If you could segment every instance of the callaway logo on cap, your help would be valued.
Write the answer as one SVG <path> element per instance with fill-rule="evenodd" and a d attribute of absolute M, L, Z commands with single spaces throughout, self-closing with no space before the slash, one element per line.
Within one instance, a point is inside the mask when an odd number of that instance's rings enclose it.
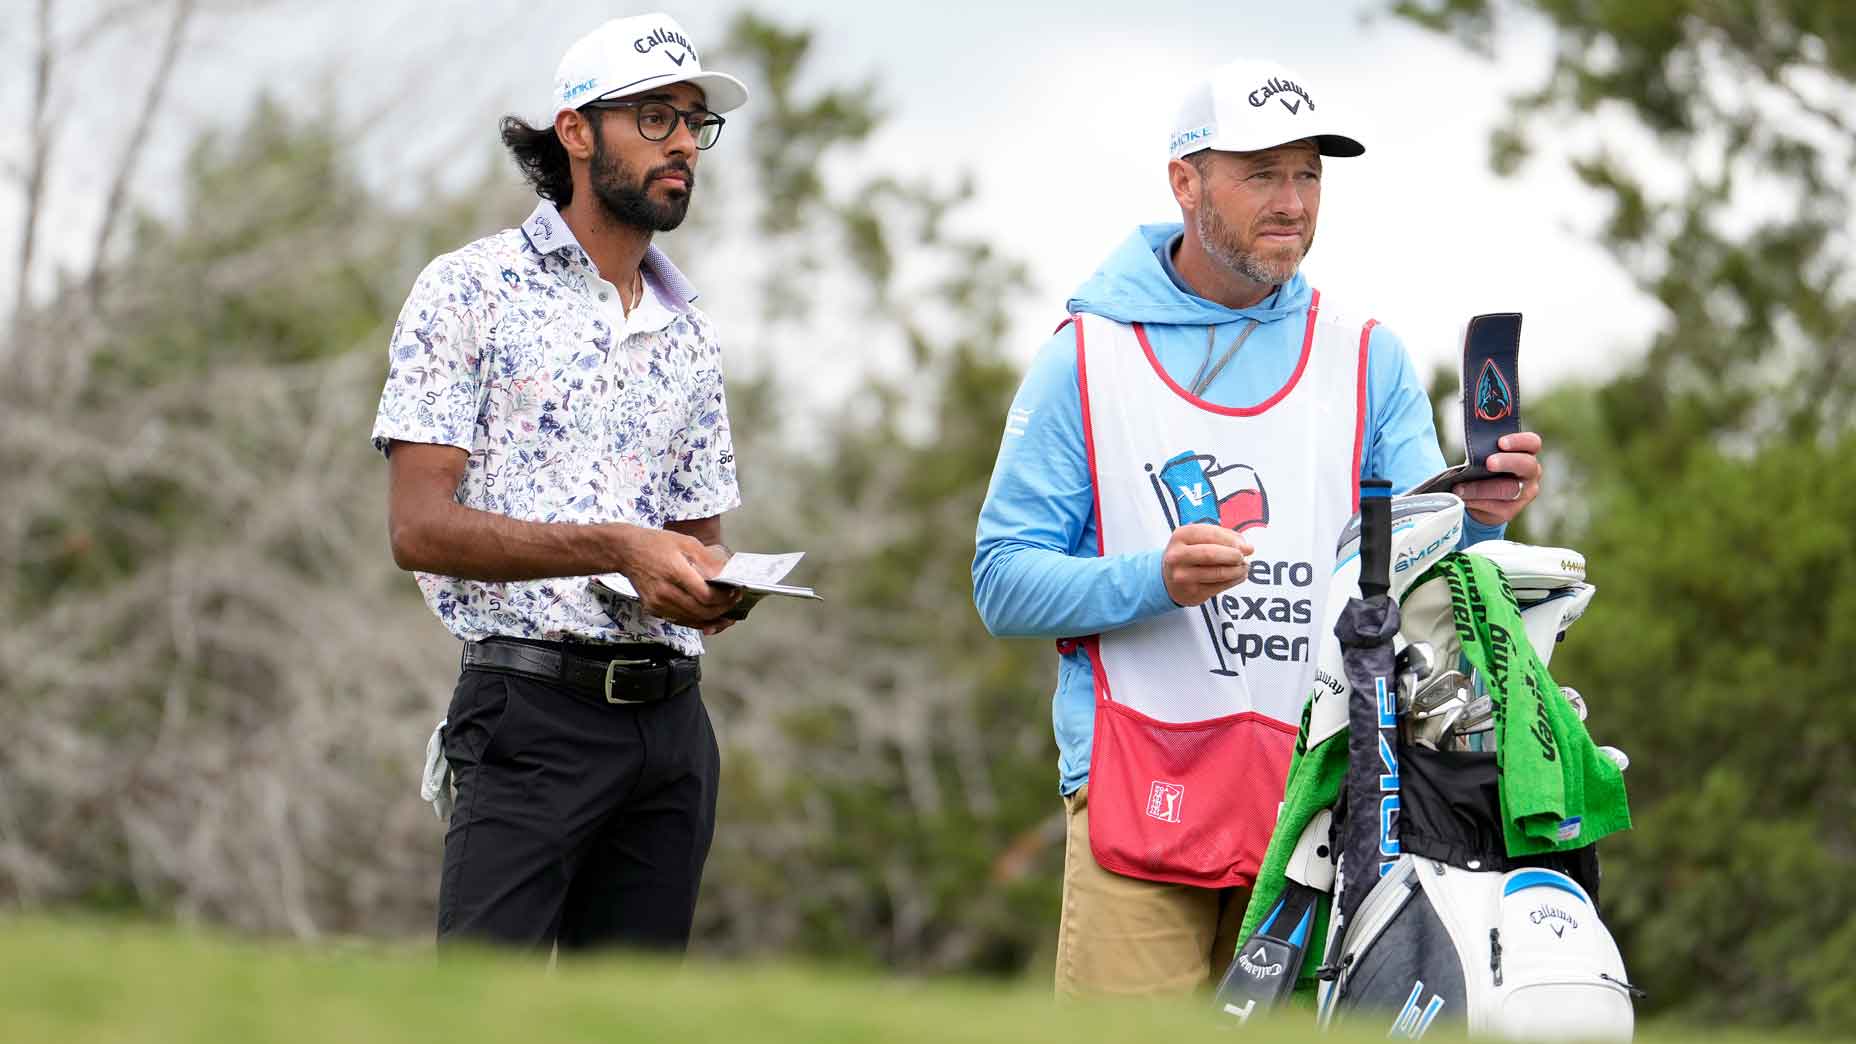
<path fill-rule="evenodd" d="M 1237 61 L 1216 68 L 1188 92 L 1175 119 L 1168 146 L 1169 158 L 1179 158 L 1206 149 L 1239 152 L 1264 150 L 1298 140 L 1313 139 L 1322 155 L 1341 157 L 1360 156 L 1365 148 L 1356 138 L 1340 133 L 1341 124 L 1327 96 L 1282 66 L 1269 62 Z"/>
<path fill-rule="evenodd" d="M 642 93 L 673 83 L 688 82 L 704 90 L 706 108 L 718 114 L 738 108 L 748 100 L 746 87 L 731 75 L 703 71 L 697 48 L 674 19 L 660 12 L 610 20 L 570 46 L 558 65 L 553 91 L 554 115 L 595 101 Z"/>

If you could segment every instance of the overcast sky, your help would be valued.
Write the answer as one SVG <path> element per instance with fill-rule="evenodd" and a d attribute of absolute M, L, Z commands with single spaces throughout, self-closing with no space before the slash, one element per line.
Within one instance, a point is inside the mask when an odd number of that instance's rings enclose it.
<path fill-rule="evenodd" d="M 1514 34 L 1498 65 L 1481 62 L 1451 44 L 1385 18 L 1362 20 L 1375 3 L 1207 4 L 1190 2 L 1006 4 L 954 0 L 902 5 L 823 0 L 784 0 L 761 10 L 816 31 L 818 78 L 838 82 L 876 76 L 892 117 L 875 141 L 880 162 L 909 174 L 975 172 L 981 189 L 976 214 L 1006 252 L 1028 259 L 1040 290 L 1024 302 L 1008 355 L 1023 362 L 1062 311 L 1064 298 L 1136 224 L 1178 218 L 1164 179 L 1165 137 L 1177 101 L 1195 75 L 1230 57 L 1265 57 L 1285 62 L 1323 103 L 1353 113 L 1367 156 L 1328 162 L 1318 240 L 1303 270 L 1327 297 L 1402 334 L 1423 372 L 1456 353 L 1463 320 L 1484 310 L 1524 312 L 1523 386 L 1615 366 L 1622 349 L 1641 344 L 1658 314 L 1589 240 L 1592 201 L 1553 163 L 1516 180 L 1497 179 L 1486 164 L 1486 137 L 1508 89 L 1535 82 L 1548 57 L 1545 35 Z M 651 8 L 559 0 L 414 3 L 407 0 L 274 3 L 266 14 L 203 21 L 191 40 L 202 56 L 175 87 L 163 131 L 240 119 L 258 88 L 317 97 L 332 90 L 345 112 L 378 120 L 367 162 L 376 171 L 447 149 L 476 164 L 488 153 L 495 117 L 509 110 L 546 118 L 546 94 L 563 48 L 605 18 Z M 63 187 L 50 213 L 48 251 L 69 265 L 81 258 L 100 192 L 80 182 Z M 706 52 L 738 4 L 689 0 L 667 8 Z M 120 129 L 124 112 L 94 83 L 73 87 L 60 107 Z M 151 22 L 110 66 L 119 83 L 138 88 L 158 39 Z M 25 112 L 21 64 L 31 27 L 17 20 L 4 39 L 10 65 L 0 102 Z M 158 191 L 178 158 L 172 150 L 152 154 L 143 189 Z M 64 129 L 60 148 L 80 147 L 97 128 L 79 122 Z M 727 286 L 709 286 L 707 304 L 725 318 Z M 0 206 L 0 229 L 18 221 L 12 194 Z M 732 119 L 752 122 L 753 103 Z"/>

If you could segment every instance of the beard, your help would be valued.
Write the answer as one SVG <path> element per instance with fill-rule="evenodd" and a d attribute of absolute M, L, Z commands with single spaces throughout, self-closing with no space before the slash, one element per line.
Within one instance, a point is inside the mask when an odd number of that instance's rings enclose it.
<path fill-rule="evenodd" d="M 1299 247 L 1289 256 L 1281 255 L 1265 256 L 1249 248 L 1224 221 L 1215 208 L 1208 205 L 1201 208 L 1196 214 L 1196 229 L 1200 240 L 1209 256 L 1232 271 L 1256 283 L 1267 286 L 1279 286 L 1292 278 L 1312 244 L 1313 235 L 1312 224 Z"/>
<path fill-rule="evenodd" d="M 605 150 L 602 131 L 596 129 L 589 171 L 590 187 L 606 213 L 614 222 L 649 232 L 668 232 L 678 227 L 686 216 L 695 185 L 695 177 L 692 168 L 680 161 L 673 161 L 650 169 L 640 176 L 627 164 Z M 649 195 L 654 179 L 671 172 L 681 173 L 688 181 L 688 189 L 672 189 L 668 200 L 660 203 Z"/>

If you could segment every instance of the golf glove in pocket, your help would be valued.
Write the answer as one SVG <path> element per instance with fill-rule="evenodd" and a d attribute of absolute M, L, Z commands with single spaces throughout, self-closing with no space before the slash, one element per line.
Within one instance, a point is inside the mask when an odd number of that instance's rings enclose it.
<path fill-rule="evenodd" d="M 452 785 L 452 772 L 444 751 L 444 729 L 448 721 L 441 719 L 429 738 L 421 780 L 420 795 L 423 800 L 431 804 L 437 817 L 441 820 L 448 820 L 454 806 L 454 795 Z"/>

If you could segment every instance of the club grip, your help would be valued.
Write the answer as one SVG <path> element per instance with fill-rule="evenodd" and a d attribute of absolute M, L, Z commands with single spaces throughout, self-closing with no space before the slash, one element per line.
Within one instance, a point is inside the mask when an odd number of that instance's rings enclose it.
<path fill-rule="evenodd" d="M 1390 585 L 1391 546 L 1391 481 L 1379 478 L 1361 479 L 1359 492 L 1361 519 L 1360 553 L 1361 557 L 1360 587 L 1363 597 L 1368 598 L 1386 594 Z"/>

